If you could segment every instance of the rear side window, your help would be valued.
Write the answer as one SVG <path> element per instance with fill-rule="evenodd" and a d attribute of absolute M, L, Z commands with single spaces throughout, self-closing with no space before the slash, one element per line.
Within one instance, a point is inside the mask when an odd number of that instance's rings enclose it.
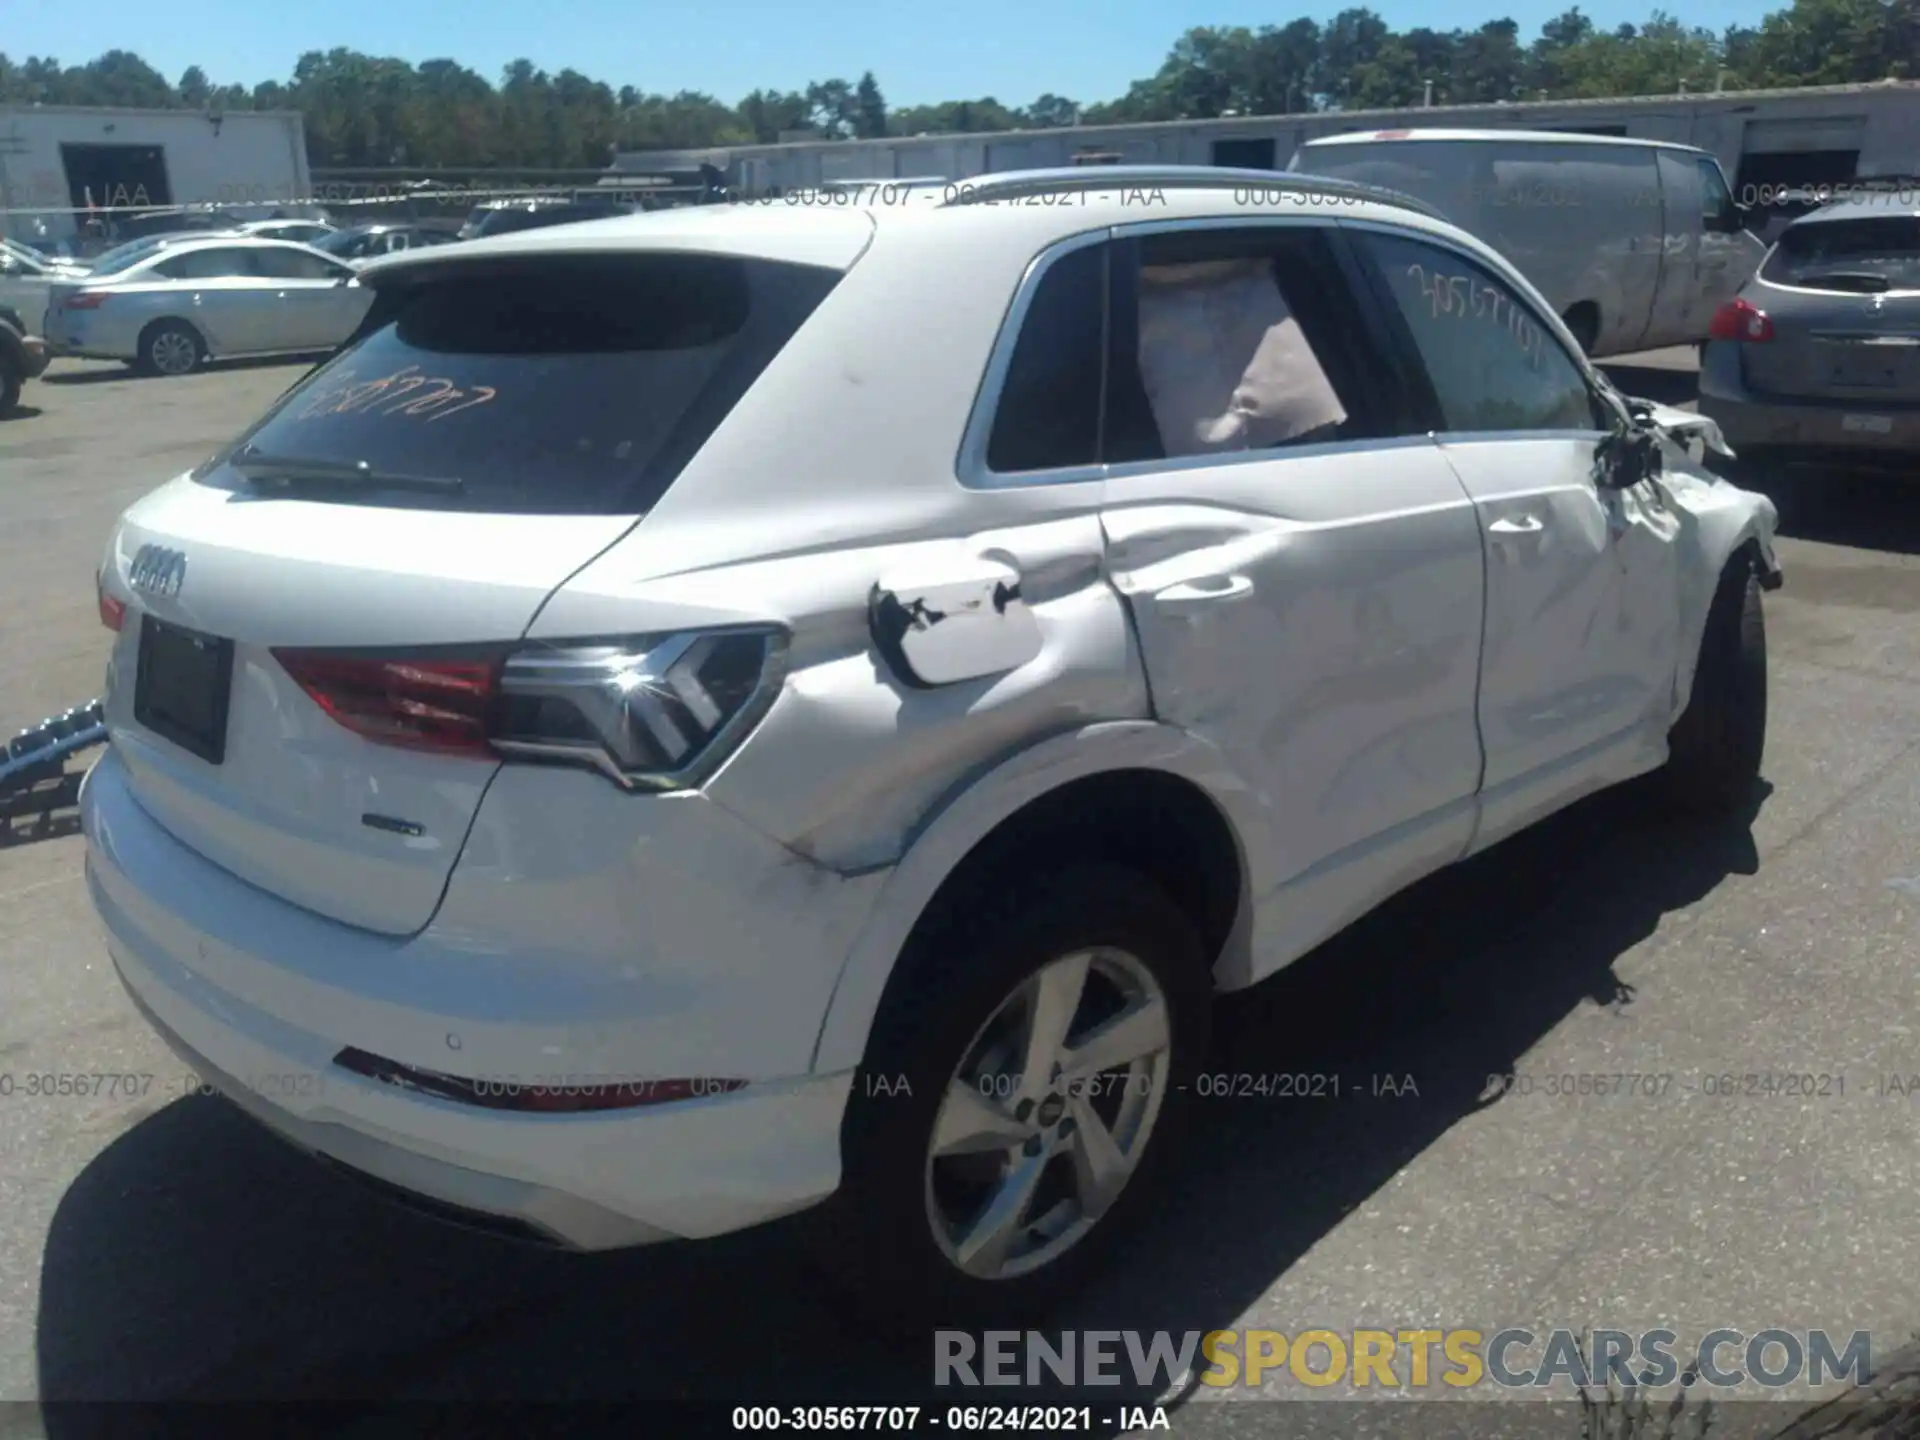
<path fill-rule="evenodd" d="M 1578 364 L 1509 285 L 1458 252 L 1406 238 L 1369 232 L 1358 237 L 1379 268 L 1398 315 L 1404 321 L 1437 400 L 1444 429 L 1454 433 L 1573 430 L 1588 431 L 1604 428 L 1598 402 Z"/>
<path fill-rule="evenodd" d="M 1888 215 L 1797 224 L 1785 229 L 1761 270 L 1762 278 L 1778 284 L 1842 290 L 1873 291 L 1920 288 L 1920 216 Z"/>
<path fill-rule="evenodd" d="M 1091 465 L 1098 462 L 1102 390 L 1107 247 L 1097 243 L 1069 251 L 1053 260 L 1041 277 L 1022 322 L 1002 388 L 987 449 L 987 468 L 1000 474 L 1034 472 Z"/>
<path fill-rule="evenodd" d="M 348 277 L 351 272 L 344 267 L 335 265 L 320 257 L 297 250 L 263 249 L 252 252 L 259 273 L 270 278 L 305 280 L 336 280 Z"/>
<path fill-rule="evenodd" d="M 245 445 L 269 456 L 357 464 L 386 474 L 461 481 L 458 493 L 315 487 L 310 499 L 532 514 L 641 514 L 650 508 L 836 284 L 838 270 L 729 257 L 661 254 L 464 265 L 379 294 L 356 340 L 284 398 L 226 453 Z M 204 471 L 202 482 L 238 491 L 250 482 L 223 462 Z"/>
<path fill-rule="evenodd" d="M 165 260 L 154 267 L 156 273 L 171 279 L 208 279 L 238 277 L 254 277 L 263 273 L 256 263 L 257 251 L 236 248 L 187 251 Z"/>

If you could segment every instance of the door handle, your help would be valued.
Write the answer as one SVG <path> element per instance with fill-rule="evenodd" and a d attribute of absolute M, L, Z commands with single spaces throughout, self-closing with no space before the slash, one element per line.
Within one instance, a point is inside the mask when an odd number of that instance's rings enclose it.
<path fill-rule="evenodd" d="M 1216 575 L 1174 584 L 1155 593 L 1155 600 L 1162 604 L 1175 606 L 1227 602 L 1245 598 L 1254 589 L 1252 579 L 1243 575 Z"/>
<path fill-rule="evenodd" d="M 1508 538 L 1516 538 L 1538 534 L 1544 529 L 1544 523 L 1536 516 L 1529 515 L 1515 518 L 1505 518 L 1492 522 L 1488 527 L 1489 533 L 1497 537 Z"/>

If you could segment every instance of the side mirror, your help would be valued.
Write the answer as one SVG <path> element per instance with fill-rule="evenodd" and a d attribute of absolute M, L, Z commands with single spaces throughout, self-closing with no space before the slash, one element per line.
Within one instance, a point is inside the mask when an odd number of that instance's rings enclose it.
<path fill-rule="evenodd" d="M 1626 490 L 1663 473 L 1664 459 L 1663 442 L 1658 430 L 1640 422 L 1641 417 L 1636 413 L 1634 424 L 1617 429 L 1601 442 L 1596 455 L 1596 483 L 1603 489 Z"/>

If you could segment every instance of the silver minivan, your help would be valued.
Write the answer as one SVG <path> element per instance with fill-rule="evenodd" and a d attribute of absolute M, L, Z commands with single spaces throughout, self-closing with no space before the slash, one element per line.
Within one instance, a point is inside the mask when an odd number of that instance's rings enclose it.
<path fill-rule="evenodd" d="M 1694 147 L 1638 139 L 1528 131 L 1416 129 L 1364 132 L 1310 141 L 1294 154 L 1290 170 L 1379 185 L 1424 200 L 1504 254 L 1535 284 L 1590 355 L 1602 356 L 1706 341 L 1715 312 L 1738 293 L 1755 272 L 1767 248 L 1750 230 L 1715 157 Z"/>

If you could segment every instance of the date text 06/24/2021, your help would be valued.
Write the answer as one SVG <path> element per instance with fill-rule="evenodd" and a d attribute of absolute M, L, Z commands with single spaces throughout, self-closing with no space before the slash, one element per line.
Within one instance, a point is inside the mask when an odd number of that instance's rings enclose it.
<path fill-rule="evenodd" d="M 785 1433 L 816 1433 L 864 1430 L 897 1433 L 966 1432 L 1027 1432 L 1050 1435 L 1117 1429 L 1128 1432 L 1172 1429 L 1165 1406 L 1124 1405 L 1112 1407 L 1007 1404 L 936 1407 L 867 1405 L 811 1406 L 742 1405 L 732 1408 L 732 1430 Z"/>

